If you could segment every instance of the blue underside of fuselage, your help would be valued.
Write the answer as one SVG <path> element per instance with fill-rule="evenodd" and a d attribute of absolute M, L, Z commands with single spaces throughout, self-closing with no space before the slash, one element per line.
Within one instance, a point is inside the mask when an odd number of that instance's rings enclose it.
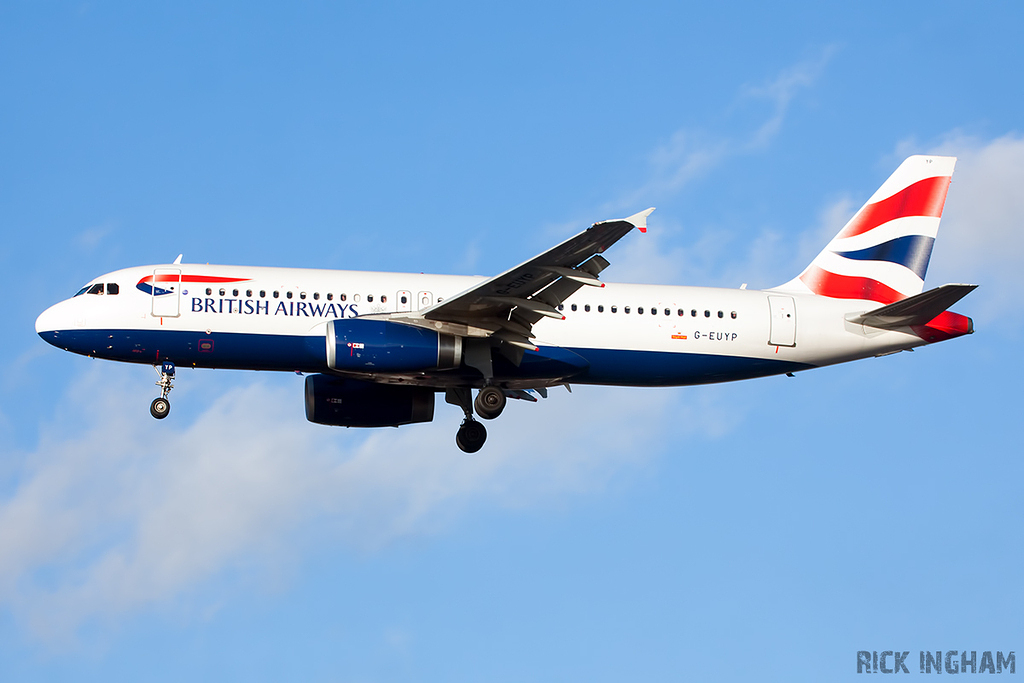
<path fill-rule="evenodd" d="M 39 336 L 54 346 L 74 353 L 111 360 L 153 365 L 169 361 L 180 367 L 290 371 L 313 373 L 328 372 L 325 340 L 321 337 L 213 332 L 209 335 L 190 331 L 116 330 L 70 330 L 42 332 Z M 499 354 L 494 354 L 494 374 L 497 381 L 560 379 L 579 384 L 602 384 L 632 386 L 673 386 L 724 382 L 779 374 L 807 369 L 814 366 L 795 362 L 721 355 L 611 349 L 541 347 L 538 352 L 525 352 L 521 363 L 517 367 Z M 442 372 L 447 384 L 462 376 L 469 385 L 478 384 L 482 377 L 478 371 L 464 366 L 461 370 Z"/>

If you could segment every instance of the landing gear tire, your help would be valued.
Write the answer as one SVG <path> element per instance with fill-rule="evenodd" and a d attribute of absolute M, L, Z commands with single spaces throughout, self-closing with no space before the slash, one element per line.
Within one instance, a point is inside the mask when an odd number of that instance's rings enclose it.
<path fill-rule="evenodd" d="M 475 453 L 481 449 L 486 439 L 486 430 L 483 424 L 473 419 L 467 419 L 460 427 L 456 436 L 456 442 L 458 446 L 463 452 L 470 453 Z"/>
<path fill-rule="evenodd" d="M 492 386 L 488 386 L 483 388 L 479 391 L 475 400 L 474 405 L 477 414 L 483 419 L 494 419 L 498 417 L 504 409 L 507 402 L 506 396 L 503 390 L 497 387 Z"/>
<path fill-rule="evenodd" d="M 161 397 L 153 400 L 151 404 L 150 411 L 152 416 L 157 419 L 163 419 L 169 414 L 170 408 L 170 402 L 165 398 Z"/>

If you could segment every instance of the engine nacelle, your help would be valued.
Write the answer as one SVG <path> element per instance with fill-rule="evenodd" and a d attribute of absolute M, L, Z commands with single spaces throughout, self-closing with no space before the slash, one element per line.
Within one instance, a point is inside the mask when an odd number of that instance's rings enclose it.
<path fill-rule="evenodd" d="M 340 319 L 328 323 L 326 338 L 328 367 L 333 369 L 384 373 L 459 368 L 462 358 L 462 337 L 438 333 L 432 330 L 381 320 Z"/>
<path fill-rule="evenodd" d="M 430 388 L 379 384 L 319 374 L 307 376 L 305 384 L 305 408 L 307 420 L 315 423 L 333 426 L 360 427 L 384 427 L 432 421 L 435 402 L 434 391 Z"/>

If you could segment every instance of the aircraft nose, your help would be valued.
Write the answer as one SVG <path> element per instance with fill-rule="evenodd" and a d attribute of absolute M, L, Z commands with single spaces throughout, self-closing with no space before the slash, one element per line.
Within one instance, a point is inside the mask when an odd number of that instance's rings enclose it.
<path fill-rule="evenodd" d="M 56 304 L 43 311 L 37 318 L 35 324 L 35 329 L 38 335 L 49 343 L 56 345 L 56 338 L 61 330 L 65 330 L 70 327 L 66 324 L 66 312 L 62 310 L 63 308 L 62 304 Z"/>

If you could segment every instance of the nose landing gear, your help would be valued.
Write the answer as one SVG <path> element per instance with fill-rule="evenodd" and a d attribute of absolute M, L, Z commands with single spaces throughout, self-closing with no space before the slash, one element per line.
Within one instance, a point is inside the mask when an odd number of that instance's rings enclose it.
<path fill-rule="evenodd" d="M 173 387 L 173 383 L 175 372 L 175 367 L 173 363 L 169 362 L 165 362 L 161 365 L 160 372 L 161 373 L 160 380 L 155 384 L 161 388 L 161 396 L 153 400 L 150 407 L 150 411 L 152 416 L 157 419 L 163 419 L 169 414 L 170 408 L 170 404 L 167 395 Z"/>

